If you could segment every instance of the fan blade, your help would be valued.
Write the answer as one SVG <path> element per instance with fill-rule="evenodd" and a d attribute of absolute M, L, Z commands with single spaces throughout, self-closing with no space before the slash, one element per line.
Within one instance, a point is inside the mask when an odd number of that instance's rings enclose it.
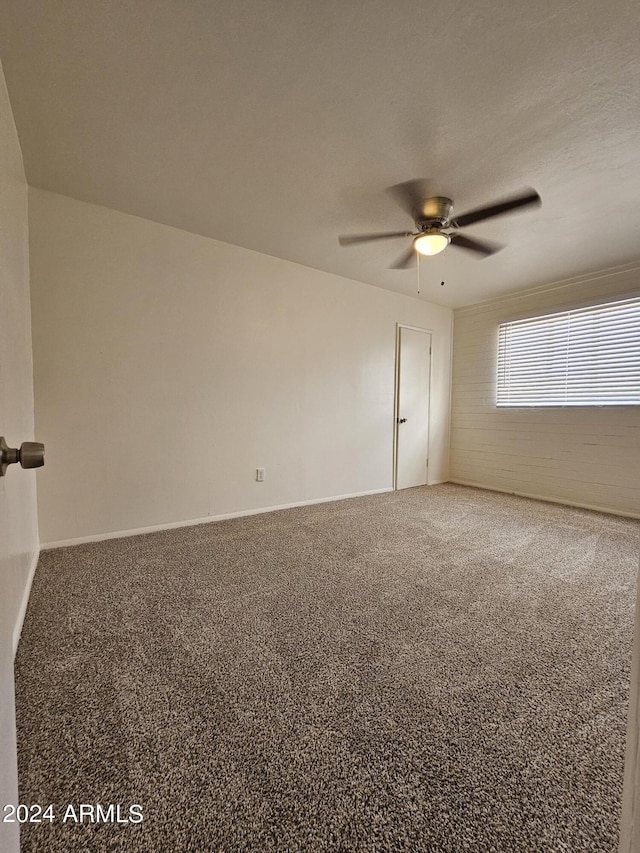
<path fill-rule="evenodd" d="M 513 210 L 524 207 L 533 205 L 537 206 L 541 204 L 541 199 L 537 192 L 530 187 L 526 193 L 500 201 L 491 204 L 468 212 L 459 216 L 454 216 L 451 224 L 455 227 L 465 227 L 471 224 L 504 214 Z"/>
<path fill-rule="evenodd" d="M 394 264 L 389 267 L 391 269 L 407 269 L 415 263 L 416 252 L 412 245 L 408 250 L 399 257 Z"/>
<path fill-rule="evenodd" d="M 489 256 L 495 254 L 503 248 L 501 245 L 489 243 L 489 242 L 476 240 L 457 233 L 451 234 L 451 244 L 455 246 L 476 252 L 485 256 Z"/>
<path fill-rule="evenodd" d="M 412 236 L 412 232 L 402 231 L 396 232 L 387 232 L 367 234 L 349 235 L 340 235 L 338 239 L 341 246 L 347 246 L 384 239 L 404 237 Z"/>
<path fill-rule="evenodd" d="M 400 207 L 408 213 L 414 221 L 422 216 L 422 203 L 433 194 L 430 189 L 430 183 L 428 179 L 421 178 L 408 181 L 389 187 L 386 191 L 391 194 Z"/>

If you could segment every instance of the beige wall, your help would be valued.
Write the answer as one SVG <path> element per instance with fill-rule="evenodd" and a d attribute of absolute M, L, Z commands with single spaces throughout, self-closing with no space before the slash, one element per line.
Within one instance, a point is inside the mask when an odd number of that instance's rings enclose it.
<path fill-rule="evenodd" d="M 570 309 L 582 305 L 640 294 L 640 269 L 627 268 L 572 283 L 563 283 L 506 299 L 491 301 L 455 311 L 451 443 L 451 480 L 630 514 L 640 514 L 640 407 L 495 408 L 498 326 L 500 322 L 549 311 Z"/>
<path fill-rule="evenodd" d="M 3 76 L 0 70 L 0 435 L 4 435 L 11 446 L 33 439 L 33 400 L 27 223 L 27 190 L 19 145 Z M 28 589 L 38 552 L 35 473 L 12 466 L 0 481 L 0 806 L 17 801 L 17 784 L 14 706 L 13 657 L 19 635 Z M 16 826 L 0 822 L 0 849 L 9 853 L 18 849 L 18 835 Z"/>
<path fill-rule="evenodd" d="M 49 454 L 39 482 L 40 538 L 48 543 L 388 488 L 392 486 L 392 461 L 395 329 L 397 321 L 433 330 L 433 371 L 431 411 L 430 481 L 447 480 L 451 310 L 66 197 L 30 189 L 30 231 L 37 430 Z M 266 467 L 266 482 L 255 483 L 255 468 Z"/>

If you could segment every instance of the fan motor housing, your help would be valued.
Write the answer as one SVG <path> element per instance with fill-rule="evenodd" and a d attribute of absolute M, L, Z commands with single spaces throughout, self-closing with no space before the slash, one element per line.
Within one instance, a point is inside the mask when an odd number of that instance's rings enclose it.
<path fill-rule="evenodd" d="M 424 200 L 416 214 L 415 220 L 416 226 L 419 230 L 424 231 L 436 227 L 444 227 L 450 220 L 453 213 L 453 203 L 451 199 L 444 197 L 431 197 Z"/>

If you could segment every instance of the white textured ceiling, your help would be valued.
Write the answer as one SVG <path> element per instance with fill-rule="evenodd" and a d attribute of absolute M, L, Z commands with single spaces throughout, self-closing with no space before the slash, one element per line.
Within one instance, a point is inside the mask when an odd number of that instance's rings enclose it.
<path fill-rule="evenodd" d="M 111 0 L 0 0 L 0 50 L 30 184 L 396 291 L 416 294 L 416 272 L 387 269 L 409 242 L 403 239 L 348 248 L 338 246 L 338 233 L 411 229 L 412 223 L 385 192 L 387 186 L 416 177 L 432 178 L 435 190 L 453 198 L 458 213 L 530 185 L 540 192 L 543 207 L 469 227 L 466 234 L 508 244 L 501 253 L 483 260 L 453 247 L 421 264 L 421 298 L 452 305 L 468 304 L 506 292 L 640 259 L 640 8 L 635 0 L 413 2 L 409 0 Z"/>

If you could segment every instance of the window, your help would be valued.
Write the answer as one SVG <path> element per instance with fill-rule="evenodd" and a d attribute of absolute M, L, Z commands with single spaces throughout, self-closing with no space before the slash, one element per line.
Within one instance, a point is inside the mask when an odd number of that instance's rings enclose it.
<path fill-rule="evenodd" d="M 499 330 L 497 405 L 510 407 L 525 406 L 573 406 L 640 405 L 640 297 L 501 324 Z"/>

